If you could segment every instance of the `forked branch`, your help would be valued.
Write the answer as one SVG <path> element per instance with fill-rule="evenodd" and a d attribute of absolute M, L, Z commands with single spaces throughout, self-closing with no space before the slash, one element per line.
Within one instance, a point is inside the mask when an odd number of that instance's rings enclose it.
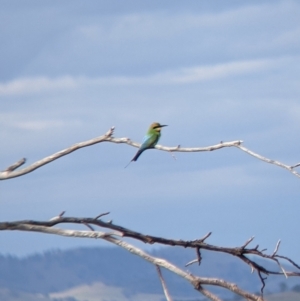
<path fill-rule="evenodd" d="M 112 223 L 111 221 L 106 222 L 98 218 L 109 214 L 105 213 L 101 214 L 94 218 L 86 218 L 64 217 L 62 213 L 48 221 L 39 221 L 27 220 L 11 222 L 0 222 L 0 230 L 36 231 L 46 233 L 67 236 L 93 238 L 100 238 L 120 246 L 154 264 L 166 268 L 184 278 L 193 284 L 196 289 L 211 300 L 218 300 L 220 299 L 202 286 L 209 285 L 219 286 L 229 290 L 249 300 L 263 300 L 262 296 L 257 296 L 243 291 L 234 284 L 225 281 L 220 279 L 204 278 L 199 278 L 184 271 L 164 260 L 155 258 L 115 237 L 128 237 L 150 244 L 160 244 L 174 246 L 180 246 L 186 248 L 192 248 L 196 250 L 196 259 L 187 264 L 197 263 L 201 264 L 201 250 L 220 252 L 232 255 L 238 258 L 251 267 L 251 269 L 256 271 L 262 283 L 262 292 L 265 285 L 265 277 L 271 274 L 275 275 L 294 276 L 300 276 L 300 266 L 287 257 L 283 256 L 277 254 L 280 246 L 280 240 L 276 245 L 274 252 L 270 254 L 265 253 L 265 250 L 259 250 L 257 245 L 253 249 L 247 246 L 253 241 L 254 237 L 249 238 L 242 246 L 232 248 L 228 247 L 220 247 L 206 243 L 205 241 L 211 234 L 210 232 L 202 238 L 190 241 L 170 239 L 143 234 Z M 281 271 L 273 271 L 257 263 L 252 257 L 247 256 L 252 255 L 263 258 L 276 263 L 279 267 Z M 74 224 L 82 224 L 88 227 L 89 231 L 67 230 L 54 227 L 54 226 L 65 223 Z M 280 260 L 286 260 L 295 267 L 296 271 L 285 271 Z M 95 226 L 112 230 L 106 233 L 93 230 Z"/>
<path fill-rule="evenodd" d="M 162 274 L 160 267 L 157 265 L 156 264 L 156 269 L 160 280 L 161 282 L 164 293 L 165 296 L 167 301 L 173 301 L 168 290 L 167 286 Z"/>
<path fill-rule="evenodd" d="M 90 146 L 96 144 L 104 142 L 118 143 L 122 143 L 127 144 L 134 147 L 140 147 L 139 143 L 134 142 L 128 138 L 117 138 L 113 137 L 114 129 L 116 128 L 112 127 L 103 135 L 83 142 L 77 143 L 67 148 L 42 159 L 24 168 L 17 170 L 15 170 L 26 162 L 25 158 L 20 160 L 3 171 L 0 171 L 0 180 L 4 180 L 13 178 L 21 176 L 31 172 L 62 157 L 82 148 Z M 188 147 L 184 148 L 179 145 L 174 147 L 168 147 L 160 145 L 156 145 L 155 148 L 159 150 L 171 152 L 199 152 L 212 151 L 227 147 L 236 147 L 241 150 L 258 159 L 263 161 L 283 168 L 289 171 L 294 175 L 300 178 L 300 174 L 294 169 L 300 165 L 300 163 L 292 166 L 287 165 L 282 163 L 278 161 L 272 160 L 255 153 L 242 146 L 243 140 L 235 140 L 237 141 L 225 142 L 221 142 L 215 145 L 204 147 Z"/>
<path fill-rule="evenodd" d="M 160 271 L 160 266 L 174 273 L 183 278 L 192 284 L 196 290 L 211 300 L 216 301 L 222 301 L 219 297 L 203 287 L 204 286 L 217 286 L 228 290 L 248 300 L 255 301 L 264 301 L 263 297 L 255 295 L 243 290 L 233 283 L 227 282 L 227 281 L 215 278 L 200 277 L 192 274 L 180 268 L 164 259 L 157 258 L 134 246 L 116 237 L 122 236 L 122 233 L 114 232 L 91 231 L 73 230 L 57 228 L 48 225 L 48 222 L 30 222 L 21 221 L 15 222 L 0 223 L 0 230 L 10 230 L 31 231 L 65 236 L 85 238 L 102 239 L 121 247 L 151 263 L 158 268 L 159 276 L 162 283 L 164 292 L 168 300 L 172 300 L 168 292 Z M 83 218 L 81 224 L 85 224 L 85 220 Z M 55 218 L 57 222 L 56 224 L 61 223 Z"/>

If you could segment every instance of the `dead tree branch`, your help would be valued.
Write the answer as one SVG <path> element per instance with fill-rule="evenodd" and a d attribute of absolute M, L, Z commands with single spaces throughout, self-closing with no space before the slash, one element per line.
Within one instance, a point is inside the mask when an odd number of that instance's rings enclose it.
<path fill-rule="evenodd" d="M 73 152 L 82 148 L 97 144 L 102 142 L 121 143 L 127 144 L 134 147 L 140 147 L 140 144 L 132 141 L 128 138 L 117 138 L 113 137 L 114 129 L 116 128 L 112 127 L 103 135 L 83 142 L 77 143 L 67 148 L 42 159 L 37 161 L 30 165 L 17 171 L 15 170 L 25 163 L 26 159 L 24 158 L 7 168 L 3 171 L 0 171 L 0 180 L 4 180 L 13 178 L 21 176 L 31 172 L 41 167 Z M 215 145 L 204 147 L 190 147 L 184 148 L 179 145 L 174 147 L 168 147 L 160 145 L 155 146 L 156 149 L 173 153 L 174 152 L 199 152 L 212 151 L 227 147 L 236 147 L 254 157 L 265 162 L 281 167 L 291 172 L 295 176 L 300 178 L 300 174 L 293 169 L 300 165 L 300 163 L 292 166 L 287 165 L 274 160 L 269 159 L 253 152 L 242 146 L 243 140 L 235 140 L 237 141 L 225 142 L 221 142 Z"/>
<path fill-rule="evenodd" d="M 236 147 L 247 153 L 252 156 L 267 163 L 272 164 L 273 164 L 282 168 L 286 169 L 296 176 L 296 177 L 300 178 L 300 174 L 296 171 L 293 169 L 299 166 L 300 164 L 295 164 L 297 165 L 291 166 L 287 165 L 275 160 L 269 159 L 258 154 L 252 151 L 241 145 L 236 145 Z"/>
<path fill-rule="evenodd" d="M 164 259 L 154 257 L 148 254 L 144 251 L 122 240 L 116 238 L 115 236 L 123 236 L 123 233 L 115 232 L 110 232 L 106 233 L 101 231 L 90 231 L 74 230 L 55 228 L 51 228 L 55 224 L 60 224 L 65 218 L 61 217 L 57 219 L 47 222 L 23 221 L 0 223 L 0 230 L 10 230 L 31 231 L 65 236 L 74 237 L 87 238 L 102 239 L 114 244 L 125 249 L 131 253 L 140 257 L 158 267 L 162 267 L 174 273 L 183 278 L 192 284 L 196 290 L 211 300 L 216 301 L 222 301 L 217 296 L 206 289 L 202 286 L 217 286 L 228 290 L 248 300 L 255 301 L 264 301 L 263 297 L 255 295 L 243 290 L 233 283 L 231 283 L 221 279 L 196 276 L 183 270 Z M 85 224 L 87 219 L 79 219 L 81 224 Z"/>
<path fill-rule="evenodd" d="M 8 173 L 13 171 L 22 165 L 25 164 L 26 160 L 26 158 L 23 158 L 21 159 L 15 163 L 4 170 L 4 172 L 8 172 Z"/>
<path fill-rule="evenodd" d="M 167 301 L 173 301 L 169 293 L 167 286 L 163 277 L 162 274 L 160 267 L 157 265 L 156 264 L 156 269 L 160 280 L 161 282 L 164 293 L 165 296 Z"/>
<path fill-rule="evenodd" d="M 270 254 L 265 253 L 265 250 L 259 250 L 257 246 L 253 248 L 247 246 L 253 241 L 254 237 L 252 237 L 239 247 L 222 247 L 209 244 L 204 241 L 212 234 L 210 233 L 199 239 L 190 241 L 170 239 L 143 234 L 112 223 L 104 221 L 98 218 L 109 214 L 107 213 L 101 214 L 94 218 L 87 218 L 65 217 L 61 214 L 47 221 L 38 221 L 28 220 L 9 222 L 0 222 L 0 231 L 7 230 L 34 231 L 52 234 L 67 236 L 93 238 L 100 238 L 120 246 L 135 254 L 140 256 L 156 265 L 166 268 L 191 282 L 198 291 L 212 300 L 220 300 L 210 292 L 205 290 L 201 285 L 213 285 L 225 288 L 249 300 L 263 300 L 261 296 L 255 296 L 242 291 L 234 284 L 230 284 L 224 280 L 207 278 L 198 278 L 180 270 L 164 260 L 155 258 L 132 246 L 123 241 L 116 239 L 116 236 L 121 237 L 128 237 L 150 244 L 160 244 L 172 246 L 180 246 L 186 248 L 192 248 L 196 250 L 196 259 L 187 264 L 197 263 L 201 265 L 201 250 L 205 250 L 229 254 L 238 258 L 251 267 L 251 269 L 256 271 L 262 283 L 262 293 L 265 286 L 265 279 L 262 275 L 268 276 L 269 275 L 300 276 L 300 266 L 288 258 L 277 254 L 280 246 L 280 242 L 277 243 L 274 252 Z M 281 271 L 274 271 L 266 268 L 259 264 L 251 257 L 249 259 L 248 255 L 253 255 L 276 263 L 279 267 Z M 66 223 L 71 224 L 81 224 L 88 227 L 91 231 L 80 231 L 59 229 L 53 226 Z M 298 271 L 285 271 L 281 264 L 280 260 L 285 260 L 292 264 Z M 91 226 L 95 226 L 112 230 L 112 232 L 105 233 L 93 230 L 95 229 Z"/>

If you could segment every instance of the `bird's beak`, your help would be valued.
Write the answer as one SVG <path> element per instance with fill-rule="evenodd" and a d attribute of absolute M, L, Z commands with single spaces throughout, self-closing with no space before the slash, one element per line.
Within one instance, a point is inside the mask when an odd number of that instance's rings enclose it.
<path fill-rule="evenodd" d="M 160 125 L 160 127 L 164 127 L 169 125 Z"/>

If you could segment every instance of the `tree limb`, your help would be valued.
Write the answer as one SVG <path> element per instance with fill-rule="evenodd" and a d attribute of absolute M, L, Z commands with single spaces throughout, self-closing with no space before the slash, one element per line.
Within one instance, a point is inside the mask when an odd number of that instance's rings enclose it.
<path fill-rule="evenodd" d="M 88 231 L 53 228 L 45 223 L 45 225 L 33 225 L 32 223 L 16 222 L 11 223 L 7 222 L 8 223 L 0 223 L 0 230 L 10 230 L 31 231 L 64 236 L 86 238 L 102 239 L 114 244 L 125 249 L 131 253 L 136 255 L 151 263 L 156 266 L 165 268 L 183 278 L 192 284 L 195 289 L 211 300 L 216 301 L 222 301 L 215 295 L 202 287 L 203 285 L 212 286 L 217 286 L 229 290 L 238 295 L 248 300 L 255 301 L 264 301 L 263 297 L 255 295 L 243 290 L 233 283 L 231 283 L 221 279 L 196 276 L 183 270 L 164 259 L 153 257 L 142 250 L 122 240 L 115 238 L 115 236 L 123 236 L 116 232 L 109 232 L 107 233 L 99 231 Z M 82 221 L 83 225 L 86 222 Z"/>
<path fill-rule="evenodd" d="M 236 147 L 247 153 L 252 156 L 270 164 L 274 164 L 275 165 L 283 168 L 286 169 L 296 176 L 296 177 L 300 178 L 300 174 L 296 171 L 293 169 L 299 166 L 300 164 L 295 164 L 297 165 L 291 166 L 287 165 L 275 160 L 269 159 L 258 154 L 252 151 L 241 145 L 236 145 Z"/>
<path fill-rule="evenodd" d="M 13 171 L 22 165 L 25 164 L 26 160 L 26 158 L 23 158 L 21 159 L 15 163 L 4 170 L 4 172 L 8 172 L 8 173 Z"/>
<path fill-rule="evenodd" d="M 104 135 L 88 140 L 83 142 L 77 143 L 65 149 L 55 153 L 49 156 L 37 161 L 30 165 L 17 171 L 14 170 L 26 162 L 25 158 L 20 160 L 3 171 L 0 171 L 0 180 L 4 180 L 13 178 L 21 176 L 31 172 L 41 167 L 75 151 L 79 149 L 103 142 L 120 143 L 128 144 L 128 145 L 139 148 L 140 144 L 132 141 L 128 138 L 117 138 L 113 137 L 115 127 L 111 127 Z M 236 147 L 252 156 L 253 156 L 265 162 L 273 164 L 286 169 L 296 176 L 300 178 L 300 174 L 293 169 L 300 165 L 300 163 L 293 166 L 289 166 L 278 161 L 272 160 L 255 153 L 241 145 L 243 143 L 242 139 L 229 142 L 221 142 L 215 145 L 204 147 L 190 147 L 184 148 L 179 145 L 174 147 L 168 147 L 160 145 L 155 146 L 156 149 L 173 153 L 174 152 L 199 152 L 212 151 L 227 147 Z"/>
<path fill-rule="evenodd" d="M 159 278 L 161 282 L 164 293 L 167 301 L 173 301 L 170 295 L 164 279 L 162 275 L 160 267 L 157 265 L 156 264 L 156 269 L 159 276 Z"/>
<path fill-rule="evenodd" d="M 35 231 L 59 235 L 105 239 L 111 242 L 115 243 L 115 241 L 111 241 L 112 236 L 129 237 L 141 241 L 145 243 L 154 244 L 154 243 L 173 246 L 180 246 L 186 248 L 195 248 L 197 258 L 186 265 L 196 263 L 201 264 L 201 255 L 200 250 L 205 250 L 226 253 L 234 256 L 241 260 L 257 272 L 262 284 L 262 292 L 265 285 L 265 278 L 261 275 L 284 275 L 285 277 L 292 276 L 300 276 L 300 266 L 288 258 L 277 254 L 281 242 L 277 242 L 274 252 L 271 254 L 264 253 L 265 250 L 259 250 L 257 246 L 249 249 L 248 245 L 253 241 L 254 237 L 252 237 L 239 247 L 222 247 L 209 244 L 204 241 L 212 234 L 209 233 L 200 239 L 190 241 L 169 239 L 147 235 L 116 225 L 111 222 L 104 222 L 98 218 L 108 214 L 108 213 L 101 214 L 94 218 L 63 217 L 62 213 L 48 221 L 38 221 L 28 220 L 9 222 L 0 222 L 0 231 L 7 230 Z M 272 261 L 278 265 L 281 271 L 275 271 L 268 269 L 257 263 L 247 255 L 254 255 Z M 76 224 L 83 224 L 93 231 L 78 231 L 57 229 L 52 227 L 63 223 Z M 233 284 L 222 286 L 223 280 L 214 280 L 215 284 L 208 282 L 202 282 L 197 282 L 200 286 L 196 288 L 208 297 L 209 293 L 203 290 L 202 284 L 207 284 L 221 286 L 235 292 L 236 288 Z M 286 260 L 292 264 L 298 271 L 285 271 L 280 263 L 280 259 Z M 91 225 L 109 229 L 114 231 L 104 234 L 99 234 L 99 231 L 95 231 Z M 162 266 L 155 261 L 153 264 Z M 211 300 L 217 300 L 212 297 Z M 249 300 L 255 300 L 250 298 Z"/>

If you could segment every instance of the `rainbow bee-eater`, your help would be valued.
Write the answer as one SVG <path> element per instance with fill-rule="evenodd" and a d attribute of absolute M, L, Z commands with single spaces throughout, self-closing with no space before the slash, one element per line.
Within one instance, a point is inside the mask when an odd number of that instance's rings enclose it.
<path fill-rule="evenodd" d="M 166 126 L 168 125 L 162 125 L 156 122 L 155 122 L 151 124 L 145 136 L 139 149 L 135 155 L 132 159 L 125 167 L 125 168 L 133 161 L 137 161 L 137 160 L 139 157 L 145 150 L 154 148 L 161 136 L 161 128 Z"/>

